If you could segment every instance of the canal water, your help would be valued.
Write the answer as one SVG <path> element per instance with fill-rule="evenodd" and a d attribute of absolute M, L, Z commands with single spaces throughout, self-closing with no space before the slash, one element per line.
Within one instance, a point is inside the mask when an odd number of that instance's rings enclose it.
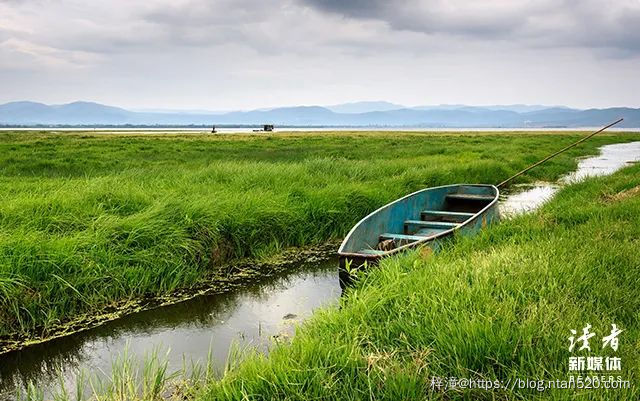
<path fill-rule="evenodd" d="M 600 155 L 579 159 L 577 169 L 561 178 L 557 183 L 545 182 L 538 182 L 531 184 L 516 185 L 509 191 L 501 195 L 499 206 L 499 210 L 502 217 L 510 217 L 535 210 L 549 200 L 565 185 L 575 183 L 589 177 L 607 175 L 631 164 L 640 162 L 640 142 L 632 142 L 607 145 L 600 148 Z"/>
<path fill-rule="evenodd" d="M 232 343 L 241 347 L 255 347 L 265 352 L 272 339 L 291 336 L 297 323 L 309 316 L 318 308 L 336 304 L 341 293 L 338 275 L 338 262 L 334 257 L 322 262 L 315 262 L 301 266 L 291 272 L 230 293 L 203 296 L 173 305 L 133 314 L 90 330 L 0 356 L 0 400 L 15 398 L 17 388 L 23 388 L 30 380 L 49 394 L 51 389 L 58 391 L 60 376 L 69 388 L 73 388 L 77 373 L 81 370 L 109 378 L 113 361 L 126 350 L 141 359 L 155 350 L 164 356 L 168 349 L 169 372 L 181 369 L 186 361 L 206 362 L 210 352 L 214 367 L 221 370 L 225 366 Z M 523 186 L 501 197 L 500 208 L 501 215 L 510 216 L 534 210 L 552 197 L 561 186 L 575 182 L 589 176 L 609 174 L 631 163 L 640 161 L 640 142 L 602 146 L 600 155 L 579 160 L 578 170 L 564 177 L 557 183 L 539 183 Z"/>
<path fill-rule="evenodd" d="M 254 347 L 264 351 L 274 337 L 287 337 L 292 335 L 296 323 L 307 317 L 317 308 L 335 303 L 340 297 L 341 291 L 338 279 L 338 259 L 332 258 L 322 262 L 299 266 L 294 273 L 273 278 L 231 293 L 203 296 L 173 305 L 133 314 L 80 333 L 32 346 L 0 356 L 0 400 L 10 400 L 16 397 L 16 388 L 22 388 L 30 381 L 45 389 L 48 395 L 58 390 L 61 376 L 69 389 L 75 387 L 76 374 L 81 370 L 100 375 L 106 380 L 110 374 L 113 361 L 127 349 L 129 354 L 134 354 L 140 359 L 156 351 L 164 357 L 168 350 L 169 371 L 181 370 L 184 361 L 206 363 L 210 353 L 215 370 L 223 370 L 232 343 L 239 348 Z"/>

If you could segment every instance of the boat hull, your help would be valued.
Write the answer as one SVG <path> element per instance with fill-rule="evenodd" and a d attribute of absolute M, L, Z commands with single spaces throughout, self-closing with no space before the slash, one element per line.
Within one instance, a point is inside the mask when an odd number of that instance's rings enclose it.
<path fill-rule="evenodd" d="M 338 252 L 341 270 L 360 267 L 365 264 L 370 265 L 375 264 L 382 258 L 421 246 L 437 247 L 440 240 L 458 234 L 468 235 L 476 232 L 499 218 L 497 207 L 499 192 L 495 186 L 482 184 L 458 184 L 424 189 L 408 195 L 382 207 L 367 216 L 354 226 L 341 245 Z"/>

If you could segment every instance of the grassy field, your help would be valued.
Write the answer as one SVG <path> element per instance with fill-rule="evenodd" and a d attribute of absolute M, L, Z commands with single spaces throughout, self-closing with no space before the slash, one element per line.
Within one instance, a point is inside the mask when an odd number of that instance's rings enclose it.
<path fill-rule="evenodd" d="M 418 251 L 387 260 L 364 276 L 338 309 L 321 311 L 298 330 L 291 343 L 275 345 L 269 356 L 253 355 L 219 381 L 212 383 L 198 400 L 412 400 L 416 399 L 515 400 L 519 399 L 588 400 L 640 400 L 640 252 L 640 164 L 606 178 L 596 179 L 566 188 L 539 212 L 493 226 L 473 238 L 457 238 L 437 254 Z M 593 373 L 629 381 L 630 389 L 555 389 L 540 391 L 533 389 L 455 389 L 433 386 L 440 377 L 445 384 L 450 378 L 498 381 L 505 386 L 518 380 L 543 380 L 569 379 L 569 356 L 620 356 L 622 363 L 620 372 Z M 569 352 L 570 329 L 578 330 L 577 338 L 588 323 L 597 335 L 590 340 L 591 351 Z M 609 335 L 612 322 L 622 329 L 617 352 L 602 346 L 602 337 Z"/>
<path fill-rule="evenodd" d="M 237 257 L 266 257 L 288 246 L 304 246 L 341 238 L 356 221 L 375 208 L 399 196 L 427 186 L 460 182 L 494 183 L 556 149 L 577 139 L 578 133 L 540 134 L 303 133 L 294 134 L 209 136 L 203 135 L 101 135 L 30 133 L 0 133 L 0 338 L 47 335 L 49 329 L 80 314 L 96 312 L 120 300 L 160 295 L 179 289 L 192 287 L 223 263 Z M 523 180 L 554 179 L 575 166 L 575 156 L 595 153 L 598 146 L 608 143 L 639 139 L 636 133 L 599 136 L 527 175 Z"/>

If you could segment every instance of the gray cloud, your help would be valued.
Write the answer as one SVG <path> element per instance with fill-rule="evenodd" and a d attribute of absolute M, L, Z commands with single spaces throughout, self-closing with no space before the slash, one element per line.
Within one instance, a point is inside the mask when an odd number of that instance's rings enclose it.
<path fill-rule="evenodd" d="M 426 33 L 469 34 L 490 36 L 506 34 L 516 29 L 522 22 L 518 20 L 519 14 L 509 7 L 491 10 L 469 7 L 473 3 L 465 2 L 463 7 L 448 8 L 451 3 L 440 0 L 432 1 L 415 1 L 405 0 L 397 2 L 375 0 L 370 2 L 362 0 L 349 1 L 327 0 L 303 0 L 306 4 L 324 11 L 333 12 L 349 17 L 381 20 L 387 23 L 393 28 L 399 30 L 407 30 Z M 482 5 L 488 4 L 482 1 Z"/>
<path fill-rule="evenodd" d="M 602 0 L 489 0 L 472 2 L 459 0 L 349 1 L 305 0 L 151 0 L 144 2 L 120 0 L 81 2 L 74 0 L 0 0 L 0 102 L 28 98 L 57 103 L 81 98 L 132 107 L 244 108 L 299 104 L 327 104 L 366 99 L 381 99 L 407 104 L 450 103 L 563 103 L 580 106 L 592 101 L 589 94 L 609 89 L 612 75 L 616 90 L 593 99 L 594 104 L 640 105 L 640 82 L 636 79 L 640 41 L 640 8 L 637 0 L 606 2 Z"/>
<path fill-rule="evenodd" d="M 623 0 L 544 0 L 540 1 L 520 0 L 503 1 L 499 0 L 489 0 L 480 2 L 436 0 L 371 1 L 359 0 L 348 1 L 332 0 L 302 0 L 305 4 L 322 11 L 341 15 L 349 18 L 378 20 L 387 23 L 393 30 L 406 30 L 430 34 L 440 34 L 466 37 L 474 40 L 483 39 L 517 41 L 529 46 L 543 46 L 555 47 L 572 46 L 609 48 L 633 52 L 640 50 L 640 2 Z"/>

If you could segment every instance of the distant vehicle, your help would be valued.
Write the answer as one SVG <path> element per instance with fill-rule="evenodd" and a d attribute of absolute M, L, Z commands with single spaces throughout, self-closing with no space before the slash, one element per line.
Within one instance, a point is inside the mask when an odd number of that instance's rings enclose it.
<path fill-rule="evenodd" d="M 256 129 L 252 131 L 254 132 L 272 132 L 274 129 L 274 125 L 270 124 L 265 124 L 264 126 L 263 124 L 263 129 Z"/>

